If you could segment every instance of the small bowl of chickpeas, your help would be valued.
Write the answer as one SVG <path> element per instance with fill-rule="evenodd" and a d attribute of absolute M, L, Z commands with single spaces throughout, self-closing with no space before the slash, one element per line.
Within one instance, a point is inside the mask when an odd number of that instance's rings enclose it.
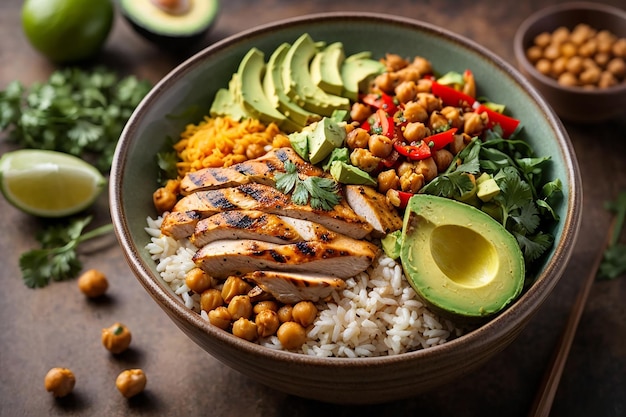
<path fill-rule="evenodd" d="M 514 40 L 514 50 L 519 69 L 543 95 L 561 119 L 571 122 L 591 123 L 626 117 L 626 11 L 608 5 L 583 2 L 573 2 L 545 8 L 528 17 L 519 27 Z"/>

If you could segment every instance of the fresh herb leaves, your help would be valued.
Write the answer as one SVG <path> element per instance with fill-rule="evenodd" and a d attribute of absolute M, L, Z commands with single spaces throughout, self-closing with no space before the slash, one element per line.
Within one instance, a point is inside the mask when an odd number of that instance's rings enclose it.
<path fill-rule="evenodd" d="M 19 264 L 25 284 L 30 288 L 45 287 L 51 280 L 60 281 L 74 278 L 82 268 L 82 263 L 78 258 L 76 248 L 82 242 L 113 231 L 112 223 L 101 226 L 88 232 L 83 232 L 92 219 L 91 215 L 84 218 L 73 219 L 67 224 L 54 224 L 40 231 L 36 237 L 42 248 L 31 250 L 22 254 L 19 260 Z"/>
<path fill-rule="evenodd" d="M 121 79 L 115 72 L 99 67 L 90 72 L 76 68 L 68 68 L 55 71 L 46 82 L 33 84 L 29 90 L 17 81 L 9 84 L 5 90 L 0 92 L 0 130 L 7 131 L 10 139 L 22 146 L 28 148 L 55 150 L 83 157 L 92 154 L 95 159 L 95 165 L 103 172 L 109 171 L 117 141 L 125 124 L 135 108 L 150 89 L 150 84 L 131 75 Z"/>
<path fill-rule="evenodd" d="M 287 161 L 285 165 L 286 172 L 276 174 L 276 188 L 286 194 L 291 193 L 291 198 L 294 203 L 298 205 L 305 205 L 310 203 L 311 207 L 315 209 L 332 210 L 334 206 L 340 202 L 340 198 L 338 184 L 333 179 L 321 177 L 306 177 L 304 180 L 299 177 L 296 166 L 293 162 Z"/>
<path fill-rule="evenodd" d="M 610 240 L 604 253 L 602 262 L 601 262 L 597 277 L 600 279 L 613 279 L 626 274 L 626 244 L 620 243 L 620 239 L 626 218 L 626 191 L 622 191 L 614 201 L 607 202 L 605 206 L 607 210 L 615 213 L 615 223 Z"/>

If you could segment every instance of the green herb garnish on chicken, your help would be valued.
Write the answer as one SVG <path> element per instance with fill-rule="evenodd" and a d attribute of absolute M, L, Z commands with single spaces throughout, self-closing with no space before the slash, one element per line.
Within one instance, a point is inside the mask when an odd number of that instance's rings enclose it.
<path fill-rule="evenodd" d="M 286 194 L 291 193 L 291 198 L 295 205 L 305 205 L 310 203 L 312 208 L 316 209 L 331 210 L 339 203 L 341 199 L 337 182 L 329 178 L 317 177 L 308 177 L 303 180 L 299 177 L 296 165 L 289 161 L 285 163 L 286 172 L 282 173 L 276 174 L 276 188 L 280 191 Z"/>

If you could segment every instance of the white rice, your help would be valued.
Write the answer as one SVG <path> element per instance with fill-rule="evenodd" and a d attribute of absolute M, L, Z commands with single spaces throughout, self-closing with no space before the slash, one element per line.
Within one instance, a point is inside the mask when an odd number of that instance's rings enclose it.
<path fill-rule="evenodd" d="M 346 288 L 342 291 L 333 293 L 330 301 L 316 303 L 319 311 L 316 321 L 308 330 L 308 341 L 302 346 L 301 353 L 324 357 L 362 357 L 392 355 L 425 348 L 444 343 L 448 340 L 461 335 L 461 330 L 448 320 L 442 319 L 426 308 L 404 277 L 401 265 L 383 253 L 373 263 L 370 268 L 357 276 L 346 280 Z M 146 231 L 151 237 L 151 242 L 145 246 L 155 261 L 161 277 L 183 301 L 185 306 L 199 313 L 204 319 L 208 320 L 207 313 L 199 309 L 199 295 L 192 292 L 185 284 L 185 274 L 195 266 L 192 259 L 197 248 L 186 239 L 178 240 L 160 234 L 161 217 L 154 219 L 148 217 Z M 262 339 L 259 343 L 271 349 L 283 349 L 276 335 Z"/>

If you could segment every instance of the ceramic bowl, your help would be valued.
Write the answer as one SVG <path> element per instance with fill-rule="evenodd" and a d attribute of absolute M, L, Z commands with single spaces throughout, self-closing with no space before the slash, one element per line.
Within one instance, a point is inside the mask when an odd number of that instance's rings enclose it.
<path fill-rule="evenodd" d="M 429 24 L 403 18 L 362 13 L 331 13 L 304 16 L 259 27 L 225 39 L 198 53 L 176 68 L 159 82 L 138 107 L 123 132 L 115 156 L 110 182 L 111 211 L 116 233 L 130 267 L 143 287 L 185 334 L 218 360 L 257 381 L 289 394 L 328 402 L 358 404 L 377 403 L 409 397 L 449 382 L 474 370 L 512 342 L 532 317 L 558 281 L 572 252 L 581 217 L 581 181 L 570 141 L 559 119 L 532 86 L 515 69 L 481 46 L 448 31 Z M 563 184 L 563 200 L 557 211 L 561 219 L 554 232 L 557 241 L 543 263 L 534 284 L 507 310 L 478 329 L 439 346 L 394 356 L 352 359 L 344 358 L 320 358 L 284 351 L 276 351 L 240 339 L 211 325 L 197 314 L 190 311 L 159 277 L 155 264 L 144 246 L 151 240 L 144 230 L 147 216 L 156 216 L 151 196 L 157 185 L 157 167 L 155 155 L 171 137 L 177 137 L 187 123 L 197 122 L 207 113 L 216 89 L 226 85 L 245 53 L 253 46 L 268 53 L 284 42 L 292 42 L 307 31 L 315 40 L 342 41 L 347 53 L 367 50 L 379 57 L 390 51 L 407 57 L 419 54 L 430 59 L 439 72 L 472 68 L 482 93 L 497 102 L 505 103 L 514 115 L 527 123 L 521 137 L 529 141 L 539 155 L 550 155 L 553 161 L 550 176 L 560 178 Z"/>
<path fill-rule="evenodd" d="M 588 89 L 576 86 L 570 87 L 563 86 L 554 79 L 539 72 L 529 60 L 526 53 L 528 49 L 533 43 L 536 36 L 543 32 L 551 33 L 556 29 L 563 26 L 571 30 L 580 23 L 585 23 L 597 30 L 608 30 L 621 38 L 626 38 L 626 11 L 604 4 L 581 2 L 563 4 L 542 9 L 530 16 L 519 26 L 514 39 L 514 53 L 520 70 L 540 92 L 563 120 L 571 122 L 594 123 L 620 117 L 626 117 L 626 80 L 614 86 L 606 88 Z"/>

